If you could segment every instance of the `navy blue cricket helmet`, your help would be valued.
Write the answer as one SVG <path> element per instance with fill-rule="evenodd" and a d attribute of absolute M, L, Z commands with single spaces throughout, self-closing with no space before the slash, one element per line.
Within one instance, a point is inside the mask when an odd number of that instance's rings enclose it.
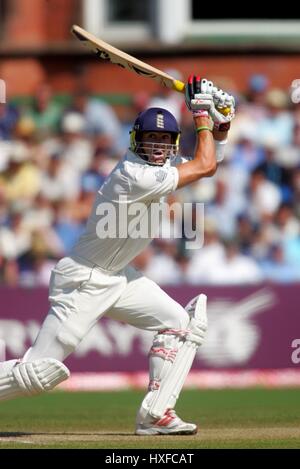
<path fill-rule="evenodd" d="M 172 134 L 172 142 L 178 150 L 181 131 L 175 118 L 168 110 L 162 108 L 154 107 L 148 109 L 144 111 L 139 114 L 135 121 L 132 129 L 130 133 L 131 137 L 131 145 L 130 147 L 132 151 L 137 151 L 137 145 L 140 141 L 142 132 L 167 132 Z"/>

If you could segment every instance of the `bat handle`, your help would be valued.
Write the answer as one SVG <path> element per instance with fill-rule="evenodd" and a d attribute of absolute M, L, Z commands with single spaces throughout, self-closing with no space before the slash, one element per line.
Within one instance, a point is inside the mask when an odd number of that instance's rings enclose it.
<path fill-rule="evenodd" d="M 185 84 L 179 80 L 174 80 L 173 83 L 173 89 L 176 91 L 184 93 L 185 89 Z"/>
<path fill-rule="evenodd" d="M 226 116 L 231 112 L 231 108 L 229 107 L 225 107 L 227 108 L 218 108 L 218 111 L 225 116 Z"/>

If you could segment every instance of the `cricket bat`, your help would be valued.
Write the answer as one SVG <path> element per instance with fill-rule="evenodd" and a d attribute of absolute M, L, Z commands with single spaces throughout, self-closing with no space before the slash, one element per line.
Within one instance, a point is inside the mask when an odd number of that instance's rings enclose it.
<path fill-rule="evenodd" d="M 179 92 L 185 93 L 185 84 L 160 70 L 146 63 L 141 61 L 130 55 L 116 48 L 76 25 L 73 25 L 72 32 L 81 42 L 101 59 L 105 60 L 122 67 L 139 75 L 153 79 L 161 85 Z M 229 113 L 231 109 L 228 108 L 220 110 L 225 116 Z"/>
<path fill-rule="evenodd" d="M 128 70 L 136 73 L 142 76 L 150 78 L 156 81 L 162 85 L 177 91 L 180 92 L 184 92 L 185 88 L 185 84 L 160 70 L 147 64 L 101 40 L 77 25 L 72 26 L 72 32 L 80 41 L 100 58 L 109 61 L 114 64 L 118 65 Z"/>

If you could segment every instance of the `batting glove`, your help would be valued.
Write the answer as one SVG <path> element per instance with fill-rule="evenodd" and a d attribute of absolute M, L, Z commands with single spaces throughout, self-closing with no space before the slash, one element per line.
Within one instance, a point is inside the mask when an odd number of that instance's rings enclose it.
<path fill-rule="evenodd" d="M 213 82 L 208 80 L 205 78 L 201 79 L 198 77 L 196 78 L 197 88 L 198 92 L 207 95 L 212 95 L 213 99 L 213 103 L 209 110 L 209 114 L 214 122 L 214 128 L 218 130 L 225 131 L 229 130 L 231 122 L 235 115 L 235 100 L 233 96 L 214 86 Z M 226 114 L 223 114 L 222 110 L 226 110 L 227 110 Z"/>
<path fill-rule="evenodd" d="M 187 107 L 192 113 L 194 117 L 209 117 L 209 112 L 213 104 L 213 96 L 211 92 L 202 91 L 202 87 L 201 85 L 202 81 L 199 76 L 190 75 L 188 82 L 185 89 L 185 99 Z"/>
<path fill-rule="evenodd" d="M 232 119 L 235 117 L 235 100 L 233 96 L 223 91 L 224 90 L 213 88 L 213 104 L 210 109 L 209 113 L 214 123 L 214 128 L 221 131 L 228 131 L 230 127 Z M 226 109 L 230 111 L 225 114 L 222 113 L 222 109 L 224 110 Z"/>

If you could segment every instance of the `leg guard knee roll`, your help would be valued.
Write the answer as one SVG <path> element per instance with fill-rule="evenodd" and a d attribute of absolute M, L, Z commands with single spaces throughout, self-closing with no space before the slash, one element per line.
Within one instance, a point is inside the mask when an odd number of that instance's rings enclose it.
<path fill-rule="evenodd" d="M 152 347 L 151 347 L 149 355 L 152 356 L 156 356 L 161 358 L 165 360 L 173 362 L 176 356 L 178 350 L 179 342 L 180 338 L 186 334 L 186 331 L 172 329 L 168 329 L 160 332 L 155 336 Z"/>

